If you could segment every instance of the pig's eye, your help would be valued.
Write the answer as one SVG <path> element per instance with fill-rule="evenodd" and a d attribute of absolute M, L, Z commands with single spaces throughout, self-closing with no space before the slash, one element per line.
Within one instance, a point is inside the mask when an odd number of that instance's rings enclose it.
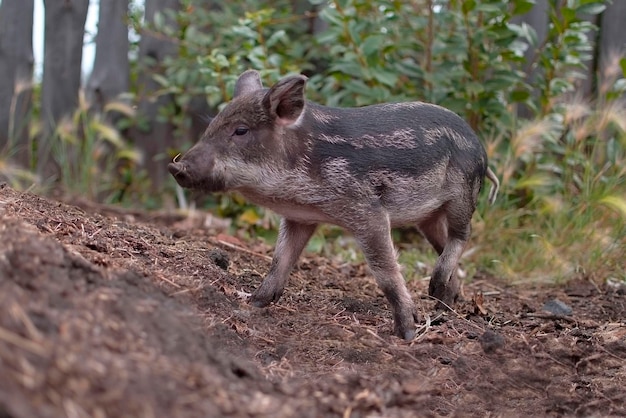
<path fill-rule="evenodd" d="M 235 135 L 240 136 L 247 134 L 249 131 L 249 129 L 248 128 L 244 126 L 239 126 L 241 127 L 237 127 L 234 133 Z"/>

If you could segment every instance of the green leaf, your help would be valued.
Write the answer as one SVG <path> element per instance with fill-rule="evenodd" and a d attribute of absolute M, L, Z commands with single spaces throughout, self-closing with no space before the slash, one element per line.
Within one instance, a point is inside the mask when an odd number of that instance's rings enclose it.
<path fill-rule="evenodd" d="M 287 40 L 286 31 L 281 29 L 281 30 L 276 31 L 267 39 L 266 44 L 267 48 L 271 48 L 273 47 L 278 43 Z"/>
<path fill-rule="evenodd" d="M 577 12 L 581 14 L 594 15 L 596 15 L 602 13 L 606 8 L 606 6 L 603 1 L 602 3 L 594 3 L 584 4 L 577 8 Z M 616 0 L 619 1 L 624 1 L 622 0 Z"/>
<path fill-rule="evenodd" d="M 474 0 L 466 0 L 462 2 L 462 12 L 465 14 L 467 14 L 475 9 L 476 5 L 476 1 Z"/>
<path fill-rule="evenodd" d="M 497 4 L 481 3 L 475 8 L 475 12 L 480 12 L 490 14 L 497 14 L 495 15 L 503 14 L 506 10 L 505 6 L 502 4 Z"/>
<path fill-rule="evenodd" d="M 232 28 L 233 35 L 234 34 L 235 34 L 247 39 L 253 39 L 251 40 L 257 39 L 258 34 L 248 26 L 236 26 Z"/>
<path fill-rule="evenodd" d="M 336 63 L 329 68 L 330 73 L 337 72 L 343 73 L 357 78 L 362 78 L 364 73 L 362 68 L 355 60 L 350 62 L 340 62 Z"/>
<path fill-rule="evenodd" d="M 569 23 L 575 20 L 576 18 L 576 10 L 572 8 L 566 7 L 564 7 L 560 10 L 563 17 L 563 20 L 565 24 L 565 27 L 567 27 Z"/>
<path fill-rule="evenodd" d="M 626 56 L 625 58 L 621 58 L 619 62 L 620 66 L 622 70 L 622 74 L 625 78 L 626 76 Z"/>
<path fill-rule="evenodd" d="M 383 43 L 385 39 L 385 37 L 381 35 L 369 35 L 364 41 L 361 45 L 361 49 L 364 55 L 368 57 L 370 56 L 377 55 L 381 49 Z"/>
<path fill-rule="evenodd" d="M 362 24 L 361 24 L 355 20 L 352 20 L 348 21 L 348 31 L 354 43 L 359 44 L 361 43 L 361 38 L 360 34 L 362 31 Z"/>
<path fill-rule="evenodd" d="M 550 90 L 553 96 L 557 96 L 568 91 L 571 91 L 573 87 L 571 82 L 563 78 L 556 78 L 550 81 Z"/>
<path fill-rule="evenodd" d="M 530 11 L 534 7 L 535 3 L 534 1 L 523 0 L 521 1 L 515 1 L 513 10 L 512 15 L 519 15 L 524 14 Z"/>
<path fill-rule="evenodd" d="M 315 234 L 310 240 L 307 245 L 306 250 L 308 252 L 314 253 L 317 254 L 321 253 L 326 243 L 326 240 L 324 236 L 320 234 L 321 235 Z"/>
<path fill-rule="evenodd" d="M 354 79 L 349 81 L 345 84 L 345 88 L 348 90 L 367 97 L 372 97 L 372 89 L 368 86 L 361 80 Z"/>
<path fill-rule="evenodd" d="M 337 26 L 341 26 L 343 22 L 342 17 L 334 7 L 327 6 L 323 8 L 319 14 L 320 18 L 332 24 Z"/>
<path fill-rule="evenodd" d="M 468 94 L 473 95 L 478 95 L 486 90 L 483 84 L 478 82 L 470 82 L 465 84 L 464 89 Z"/>
<path fill-rule="evenodd" d="M 536 29 L 524 22 L 522 22 L 521 25 L 509 24 L 509 29 L 511 30 L 519 36 L 528 41 L 530 45 L 538 45 L 538 39 Z"/>
<path fill-rule="evenodd" d="M 398 77 L 395 73 L 381 69 L 372 69 L 372 74 L 375 79 L 381 83 L 386 85 L 390 87 L 395 87 L 396 83 L 397 83 Z"/>
<path fill-rule="evenodd" d="M 166 87 L 170 86 L 170 82 L 167 78 L 160 74 L 155 74 L 157 73 L 153 74 L 153 80 L 163 87 Z"/>
<path fill-rule="evenodd" d="M 257 236 L 261 238 L 268 244 L 273 245 L 277 241 L 277 237 L 278 233 L 275 229 L 270 229 L 258 228 L 255 232 Z"/>
<path fill-rule="evenodd" d="M 529 92 L 525 90 L 515 90 L 511 92 L 510 97 L 513 102 L 523 102 L 527 100 L 530 96 Z"/>
<path fill-rule="evenodd" d="M 189 72 L 186 68 L 182 68 L 177 72 L 176 77 L 176 81 L 179 86 L 181 86 L 185 85 L 189 74 Z"/>

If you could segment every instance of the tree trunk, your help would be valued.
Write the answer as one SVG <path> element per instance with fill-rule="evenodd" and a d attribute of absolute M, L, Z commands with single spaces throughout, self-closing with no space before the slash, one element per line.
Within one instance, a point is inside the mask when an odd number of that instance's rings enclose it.
<path fill-rule="evenodd" d="M 606 93 L 616 78 L 623 76 L 619 63 L 619 59 L 625 57 L 626 51 L 626 32 L 623 27 L 626 20 L 626 1 L 621 0 L 608 3 L 606 10 L 602 14 L 600 20 L 600 37 L 598 45 L 599 75 L 599 89 L 601 94 Z"/>
<path fill-rule="evenodd" d="M 584 78 L 575 83 L 576 89 L 576 94 L 581 95 L 586 98 L 592 98 L 597 91 L 596 74 L 597 76 L 597 53 L 599 33 L 597 28 L 587 31 L 586 35 L 588 40 L 589 45 L 592 49 L 590 55 L 592 56 L 582 64 L 584 64 Z M 591 23 L 597 27 L 599 20 L 599 15 L 582 15 L 582 19 Z"/>
<path fill-rule="evenodd" d="M 41 114 L 43 126 L 43 134 L 38 147 L 38 174 L 44 179 L 58 174 L 58 170 L 52 165 L 51 152 L 52 144 L 51 139 L 54 129 L 63 117 L 69 116 L 77 108 L 79 91 L 81 79 L 81 66 L 85 23 L 89 4 L 89 0 L 44 0 L 45 14 L 45 35 L 41 109 Z"/>
<path fill-rule="evenodd" d="M 0 152 L 9 152 L 16 162 L 24 167 L 29 167 L 31 146 L 28 142 L 28 125 L 32 100 L 33 72 L 33 55 L 32 36 L 34 4 L 33 0 L 3 0 L 0 4 Z"/>
<path fill-rule="evenodd" d="M 174 133 L 174 126 L 169 122 L 157 120 L 159 109 L 172 104 L 173 99 L 170 95 L 158 94 L 159 86 L 153 78 L 153 74 L 162 74 L 163 70 L 160 66 L 165 57 L 175 55 L 177 51 L 177 46 L 175 42 L 162 36 L 156 36 L 145 30 L 141 34 L 138 59 L 141 70 L 138 79 L 138 93 L 139 97 L 138 116 L 147 122 L 143 128 L 138 128 L 134 135 L 135 143 L 144 155 L 144 166 L 151 181 L 153 191 L 160 191 L 166 176 L 167 159 L 165 153 L 168 145 L 173 143 Z M 181 6 L 179 0 L 146 0 L 145 9 L 145 21 L 148 26 L 153 24 L 157 13 L 163 13 L 166 9 L 179 10 Z M 176 27 L 176 22 L 166 18 L 165 22 L 172 27 Z"/>
<path fill-rule="evenodd" d="M 106 103 L 117 98 L 121 93 L 128 92 L 130 81 L 129 46 L 127 16 L 129 0 L 106 0 L 100 2 L 98 30 L 95 40 L 96 49 L 93 69 L 86 86 L 86 95 L 92 107 L 98 111 L 102 111 Z"/>
<path fill-rule="evenodd" d="M 536 48 L 543 44 L 548 34 L 549 22 L 549 9 L 548 0 L 538 0 L 529 12 L 523 15 L 514 17 L 511 21 L 517 24 L 526 23 L 534 29 L 537 35 L 537 46 L 530 46 L 524 53 L 526 63 L 523 69 L 528 75 L 526 80 L 532 85 L 537 73 L 537 69 L 535 65 L 538 60 L 537 56 L 538 52 Z M 519 105 L 517 108 L 517 113 L 520 118 L 526 119 L 534 116 L 533 111 L 525 105 Z M 532 93 L 537 95 L 537 90 Z"/>

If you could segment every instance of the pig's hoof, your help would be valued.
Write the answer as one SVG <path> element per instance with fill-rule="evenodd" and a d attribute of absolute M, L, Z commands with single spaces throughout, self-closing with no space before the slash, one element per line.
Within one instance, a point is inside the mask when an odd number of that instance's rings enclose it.
<path fill-rule="evenodd" d="M 260 308 L 266 307 L 273 302 L 277 302 L 280 298 L 282 294 L 282 291 L 278 292 L 264 292 L 261 287 L 255 291 L 251 296 L 249 302 L 254 306 Z"/>
<path fill-rule="evenodd" d="M 394 334 L 400 338 L 404 338 L 403 339 L 408 341 L 412 340 L 415 336 L 416 333 L 415 324 L 410 324 L 412 325 L 404 327 L 402 326 L 395 326 Z"/>
<path fill-rule="evenodd" d="M 432 295 L 437 301 L 436 306 L 435 304 L 435 309 L 441 311 L 448 311 L 453 309 L 453 306 L 456 300 L 456 295 L 449 294 L 445 294 L 440 296 Z"/>
<path fill-rule="evenodd" d="M 263 300 L 257 300 L 252 297 L 251 296 L 249 302 L 254 306 L 258 308 L 263 308 L 269 305 L 272 302 L 261 301 Z"/>
<path fill-rule="evenodd" d="M 453 288 L 449 286 L 437 286 L 432 284 L 429 287 L 429 295 L 437 300 L 435 308 L 437 310 L 451 310 L 454 304 L 458 297 L 458 292 Z"/>
<path fill-rule="evenodd" d="M 452 310 L 452 303 L 449 303 L 443 302 L 440 300 L 436 303 L 435 308 L 435 310 L 438 311 L 447 312 Z"/>
<path fill-rule="evenodd" d="M 415 331 L 414 329 L 410 329 L 410 330 L 405 331 L 402 337 L 404 340 L 409 341 L 413 340 L 413 339 L 415 336 Z"/>
<path fill-rule="evenodd" d="M 408 341 L 412 340 L 415 336 L 416 332 L 416 324 L 418 320 L 417 315 L 414 308 L 412 308 L 413 313 L 408 315 L 403 318 L 396 318 L 394 325 L 394 333 L 395 335 Z"/>

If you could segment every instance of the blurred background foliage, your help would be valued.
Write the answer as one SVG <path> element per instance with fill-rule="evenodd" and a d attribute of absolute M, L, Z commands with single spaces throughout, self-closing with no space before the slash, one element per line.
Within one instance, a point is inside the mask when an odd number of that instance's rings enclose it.
<path fill-rule="evenodd" d="M 129 13 L 129 24 L 136 33 L 150 33 L 176 45 L 176 53 L 165 56 L 150 76 L 159 87 L 150 94 L 172 98 L 158 111 L 158 119 L 172 127 L 175 139 L 163 151 L 163 164 L 195 143 L 200 132 L 194 119 L 215 114 L 230 99 L 237 76 L 249 67 L 259 70 L 267 86 L 287 74 L 302 73 L 309 77 L 307 98 L 331 106 L 361 106 L 380 102 L 421 100 L 446 106 L 466 119 L 485 143 L 491 165 L 503 184 L 496 205 L 488 207 L 485 192 L 474 219 L 474 234 L 462 264 L 472 274 L 478 270 L 514 281 L 555 281 L 577 277 L 605 280 L 626 280 L 624 257 L 626 250 L 626 81 L 626 58 L 617 51 L 602 57 L 603 65 L 590 66 L 599 60 L 592 38 L 597 36 L 597 16 L 604 12 L 608 2 L 596 0 L 545 1 L 545 29 L 539 30 L 523 18 L 537 6 L 533 0 L 435 0 L 391 1 L 341 0 L 217 2 L 182 0 L 178 9 L 158 11 L 149 23 L 138 13 Z M 116 123 L 80 107 L 71 124 L 57 126 L 56 158 L 65 171 L 60 180 L 67 190 L 101 201 L 155 207 L 179 205 L 189 207 L 188 198 L 167 178 L 156 196 L 150 185 L 154 177 L 142 168 L 141 155 L 127 130 L 147 122 L 122 102 L 116 110 Z M 195 203 L 217 215 L 233 218 L 232 231 L 246 237 L 259 236 L 273 240 L 278 218 L 236 196 L 191 196 Z M 308 250 L 350 258 L 359 257 L 338 231 L 327 226 L 316 234 Z M 424 274 L 420 266 L 431 264 L 435 255 L 409 231 L 399 231 L 399 238 L 412 242 L 403 256 L 410 278 Z M 151 69 L 139 60 L 130 61 L 134 80 Z M 10 170 L 7 161 L 0 168 L 9 177 L 29 178 L 21 171 Z M 129 99 L 136 101 L 140 93 L 131 90 Z"/>

